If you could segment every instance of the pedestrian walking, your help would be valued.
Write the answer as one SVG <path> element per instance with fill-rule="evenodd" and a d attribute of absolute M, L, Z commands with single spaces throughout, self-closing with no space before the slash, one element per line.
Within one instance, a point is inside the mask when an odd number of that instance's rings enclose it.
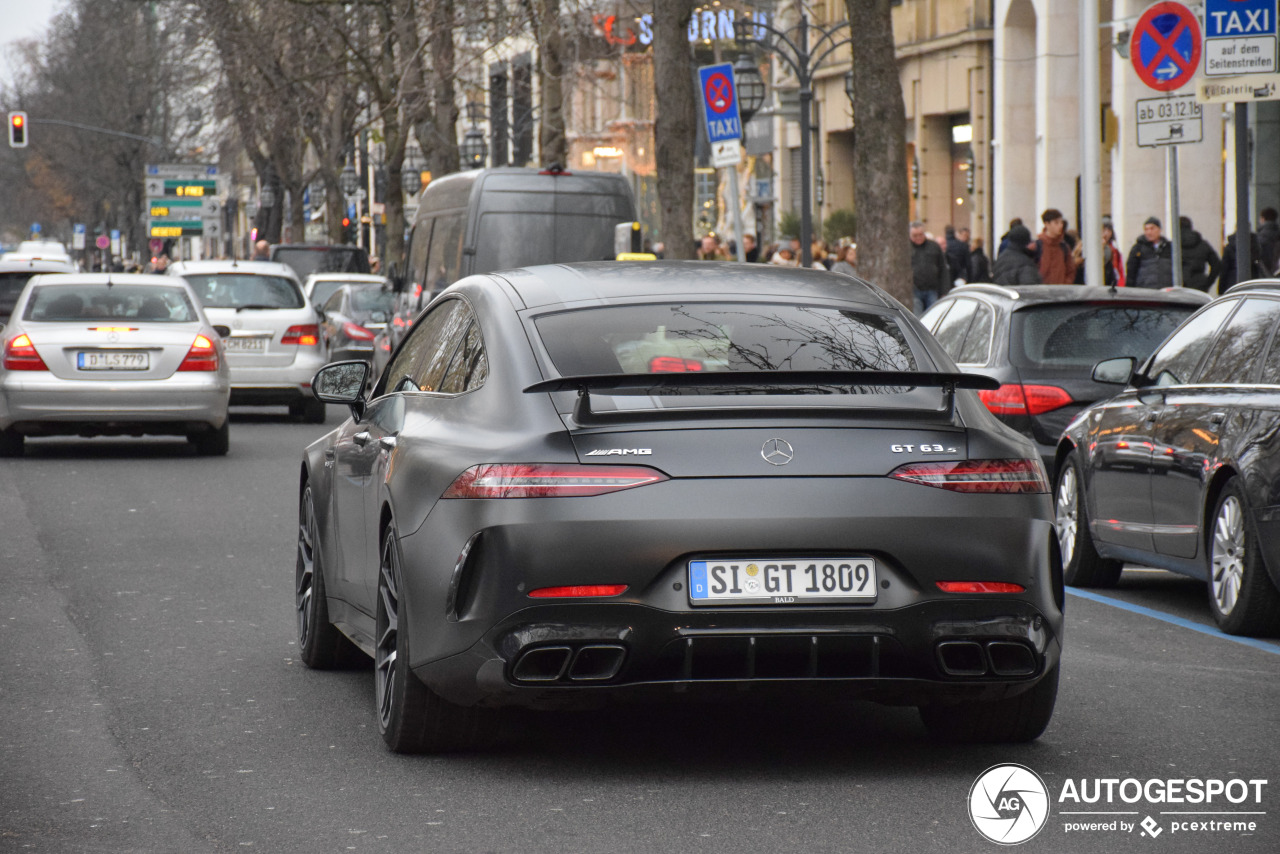
<path fill-rule="evenodd" d="M 1173 273 L 1172 249 L 1171 244 L 1162 235 L 1161 221 L 1152 215 L 1143 224 L 1143 235 L 1138 238 L 1130 251 L 1126 265 L 1126 279 L 1128 286 L 1152 289 L 1157 289 L 1172 286 Z"/>
<path fill-rule="evenodd" d="M 1035 255 L 1042 284 L 1071 284 L 1075 282 L 1076 263 L 1069 245 L 1065 238 L 1066 223 L 1061 211 L 1054 208 L 1048 208 L 1042 214 L 1043 229 L 1036 241 Z"/>
<path fill-rule="evenodd" d="M 1003 240 L 1007 247 L 995 261 L 991 278 L 993 283 L 1006 286 L 1042 284 L 1038 267 L 1034 259 L 1035 249 L 1030 232 L 1023 224 L 1012 226 Z"/>
<path fill-rule="evenodd" d="M 1268 207 L 1261 211 L 1260 216 L 1261 222 L 1258 232 L 1258 240 L 1261 254 L 1260 259 L 1267 275 L 1274 275 L 1280 263 L 1280 225 L 1277 221 L 1278 217 L 1276 208 Z"/>
<path fill-rule="evenodd" d="M 1221 258 L 1221 271 L 1218 289 L 1219 294 L 1225 293 L 1237 283 L 1236 269 L 1237 265 L 1236 233 L 1232 232 L 1228 236 Z M 1257 234 L 1251 232 L 1250 236 L 1251 244 L 1251 272 L 1247 279 L 1267 278 L 1270 274 L 1265 270 L 1261 257 L 1260 241 Z"/>
<path fill-rule="evenodd" d="M 748 233 L 743 236 L 744 261 L 747 263 L 755 263 L 759 261 L 760 255 L 760 251 L 754 234 Z"/>
<path fill-rule="evenodd" d="M 270 261 L 270 245 L 267 240 L 263 239 L 257 241 L 254 245 L 254 251 L 250 259 L 256 261 Z"/>
<path fill-rule="evenodd" d="M 997 249 L 996 258 L 1003 254 L 1012 244 L 1010 240 L 1010 236 L 1014 228 L 1023 225 L 1022 219 L 1016 217 L 1010 220 L 1009 229 L 1005 234 L 1001 236 L 1001 241 Z"/>
<path fill-rule="evenodd" d="M 970 232 L 968 228 L 961 226 L 948 236 L 946 250 L 946 254 L 952 282 L 969 282 L 969 261 L 971 253 L 970 242 Z"/>
<path fill-rule="evenodd" d="M 1123 256 L 1116 241 L 1113 222 L 1109 216 L 1104 216 L 1102 227 L 1104 272 L 1104 285 L 1112 287 L 1124 287 L 1126 282 Z"/>
<path fill-rule="evenodd" d="M 972 241 L 972 247 L 969 257 L 968 274 L 965 281 L 973 283 L 983 283 L 991 281 L 991 263 L 984 250 L 984 240 L 980 237 L 974 237 Z"/>
<path fill-rule="evenodd" d="M 928 238 L 922 222 L 914 220 L 909 227 L 909 238 L 912 244 L 911 257 L 914 291 L 914 309 L 917 314 L 922 314 L 950 289 L 950 271 L 943 250 L 936 241 Z"/>
<path fill-rule="evenodd" d="M 1182 282 L 1184 286 L 1207 292 L 1213 287 L 1220 274 L 1221 260 L 1211 245 L 1193 228 L 1191 218 L 1184 216 L 1180 216 L 1180 231 L 1182 247 L 1182 260 L 1183 277 Z"/>
<path fill-rule="evenodd" d="M 852 276 L 856 276 L 856 244 L 851 244 L 843 249 L 839 256 L 839 260 L 834 263 L 832 267 L 832 272 L 841 273 Z"/>

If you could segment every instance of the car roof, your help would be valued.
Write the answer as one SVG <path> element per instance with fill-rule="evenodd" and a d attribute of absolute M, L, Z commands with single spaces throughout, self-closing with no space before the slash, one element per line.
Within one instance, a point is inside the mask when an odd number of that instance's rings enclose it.
<path fill-rule="evenodd" d="M 33 279 L 40 286 L 86 285 L 143 285 L 173 287 L 188 287 L 184 281 L 174 281 L 174 277 L 162 274 L 128 273 L 58 273 L 53 275 L 41 275 Z"/>
<path fill-rule="evenodd" d="M 677 261 L 629 262 L 605 261 L 528 267 L 489 274 L 508 283 L 529 309 L 585 302 L 605 303 L 633 298 L 706 296 L 717 297 L 801 297 L 859 302 L 878 308 L 899 305 L 879 289 L 859 279 L 829 272 L 772 265 L 728 262 Z"/>
<path fill-rule="evenodd" d="M 282 263 L 267 261 L 246 261 L 230 259 L 176 262 L 168 267 L 167 273 L 171 275 L 184 275 L 189 274 L 202 275 L 222 273 L 236 273 L 244 275 L 264 275 L 283 276 L 297 281 L 297 277 L 292 268 Z"/>
<path fill-rule="evenodd" d="M 343 273 L 326 272 L 309 274 L 306 280 L 307 284 L 322 281 L 337 281 L 345 283 L 368 284 L 384 284 L 388 282 L 387 277 L 377 274 Z"/>
<path fill-rule="evenodd" d="M 37 273 L 70 273 L 75 272 L 75 266 L 68 260 L 62 260 L 54 258 L 32 258 L 24 260 L 14 259 L 0 260 L 0 273 L 33 271 Z"/>
<path fill-rule="evenodd" d="M 1014 310 L 1027 306 L 1050 303 L 1077 302 L 1161 302 L 1196 306 L 1207 304 L 1212 298 L 1203 292 L 1188 288 L 1153 289 L 1139 288 L 1114 288 L 1103 286 L 1075 285 L 1021 285 L 1012 287 L 979 283 L 958 286 L 950 291 L 947 296 L 970 294 L 979 294 L 1011 304 Z"/>

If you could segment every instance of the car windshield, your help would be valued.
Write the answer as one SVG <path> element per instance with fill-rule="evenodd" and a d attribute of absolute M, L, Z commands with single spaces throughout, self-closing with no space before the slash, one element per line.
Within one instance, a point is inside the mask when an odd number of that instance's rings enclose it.
<path fill-rule="evenodd" d="M 1010 358 L 1016 366 L 1034 368 L 1057 367 L 1074 367 L 1087 368 L 1105 359 L 1131 356 L 1141 362 L 1186 318 L 1199 306 L 1170 304 L 1087 304 L 1071 303 L 1034 306 L 1014 312 L 1012 320 Z"/>
<path fill-rule="evenodd" d="M 351 292 L 351 301 L 353 311 L 361 315 L 368 316 L 375 312 L 383 312 L 389 316 L 394 309 L 395 293 L 383 290 L 382 285 L 366 285 L 368 286 L 352 287 Z"/>
<path fill-rule="evenodd" d="M 111 284 L 93 284 L 37 286 L 32 293 L 23 316 L 25 320 L 37 322 L 77 322 L 89 319 L 103 319 L 182 323 L 197 321 L 199 317 L 184 288 L 175 286 Z"/>
<path fill-rule="evenodd" d="M 880 371 L 915 370 L 918 364 L 901 328 L 893 316 L 816 306 L 777 304 L 677 303 L 594 308 L 557 313 L 537 318 L 535 324 L 556 368 L 565 376 L 577 375 L 685 371 L 732 372 L 869 370 Z"/>
<path fill-rule="evenodd" d="M 184 277 L 192 287 L 201 303 L 207 308 L 256 308 L 283 309 L 302 308 L 305 304 L 301 290 L 290 280 L 283 277 L 240 273 L 220 273 L 204 275 L 188 275 Z"/>
<path fill-rule="evenodd" d="M 301 278 L 317 273 L 369 273 L 369 265 L 367 253 L 362 249 L 354 247 L 335 247 L 325 246 L 305 247 L 299 246 L 295 247 L 281 246 L 272 251 L 271 260 L 286 264 Z"/>

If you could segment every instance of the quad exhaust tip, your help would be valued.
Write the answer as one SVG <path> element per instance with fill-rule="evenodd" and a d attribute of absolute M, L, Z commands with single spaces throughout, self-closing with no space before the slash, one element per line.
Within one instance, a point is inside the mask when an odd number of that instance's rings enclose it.
<path fill-rule="evenodd" d="M 1006 677 L 1030 676 L 1036 672 L 1037 666 L 1035 655 L 1029 647 L 1023 643 L 1008 641 L 989 641 L 984 644 L 974 641 L 940 641 L 935 648 L 941 668 L 947 675 L 969 677 L 991 675 Z"/>
<path fill-rule="evenodd" d="M 568 672 L 568 679 L 575 681 L 604 681 L 614 678 L 621 668 L 626 652 L 623 646 L 611 644 L 607 645 L 590 645 L 581 647 L 575 656 Z"/>
<path fill-rule="evenodd" d="M 513 678 L 519 682 L 548 683 L 566 680 L 576 682 L 602 682 L 614 678 L 621 669 L 626 657 L 626 648 L 616 644 L 588 644 L 576 648 L 568 646 L 549 646 L 530 649 L 520 655 L 512 671 Z"/>
<path fill-rule="evenodd" d="M 516 680 L 526 682 L 556 682 L 563 676 L 568 666 L 572 652 L 569 646 L 555 646 L 535 648 L 524 653 L 518 660 L 512 673 Z"/>

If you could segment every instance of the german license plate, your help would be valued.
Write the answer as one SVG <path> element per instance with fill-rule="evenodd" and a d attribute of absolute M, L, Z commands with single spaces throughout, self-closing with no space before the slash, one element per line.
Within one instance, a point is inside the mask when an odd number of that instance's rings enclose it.
<path fill-rule="evenodd" d="M 877 576 L 875 560 L 865 557 L 793 558 L 697 560 L 689 562 L 689 589 L 692 605 L 735 603 L 742 604 L 795 604 L 875 601 L 877 588 Z"/>
<path fill-rule="evenodd" d="M 144 352 L 114 351 L 82 351 L 77 354 L 77 365 L 80 370 L 116 370 L 127 371 L 131 370 L 142 371 L 148 370 L 150 366 L 148 353 Z"/>
<path fill-rule="evenodd" d="M 267 339 L 258 337 L 232 337 L 223 339 L 224 349 L 228 352 L 251 353 L 263 353 L 266 349 Z"/>

